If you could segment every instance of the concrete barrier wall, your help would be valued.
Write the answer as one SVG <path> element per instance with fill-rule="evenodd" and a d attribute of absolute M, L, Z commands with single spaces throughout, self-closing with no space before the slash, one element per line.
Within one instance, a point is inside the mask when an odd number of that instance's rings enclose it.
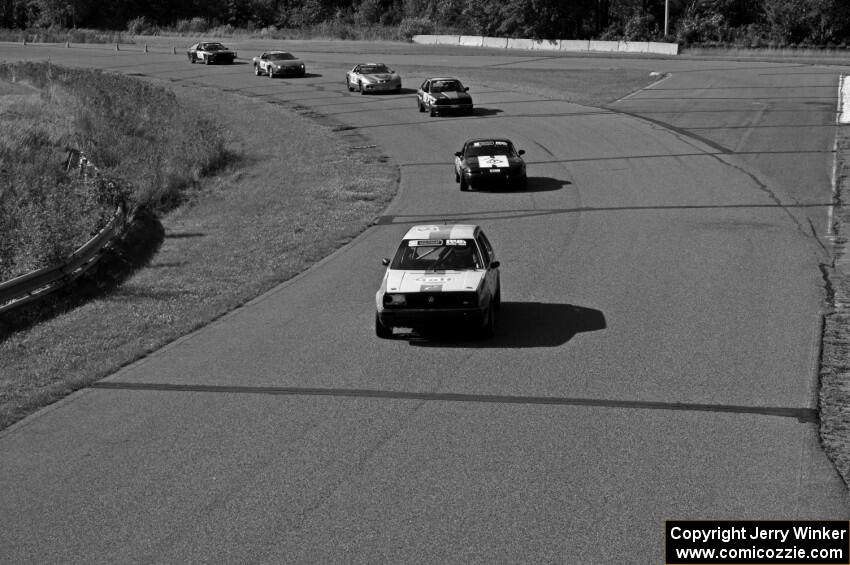
<path fill-rule="evenodd" d="M 671 55 L 679 55 L 679 45 L 675 43 L 667 43 L 649 42 L 649 53 Z"/>
<path fill-rule="evenodd" d="M 438 35 L 417 35 L 412 38 L 412 42 L 421 44 L 454 45 L 515 49 L 557 51 L 583 52 L 624 53 L 644 53 L 670 55 L 678 55 L 678 43 L 611 41 L 581 40 L 538 40 L 518 38 L 503 38 L 472 36 Z"/>
<path fill-rule="evenodd" d="M 532 49 L 533 39 L 528 39 L 508 38 L 507 43 L 507 49 L 524 49 L 528 50 Z"/>
<path fill-rule="evenodd" d="M 588 47 L 589 51 L 594 52 L 617 52 L 619 47 L 619 41 L 601 41 L 591 40 Z"/>
<path fill-rule="evenodd" d="M 486 47 L 501 48 L 507 48 L 508 42 L 508 38 L 504 38 L 482 37 L 482 46 Z"/>
<path fill-rule="evenodd" d="M 537 50 L 559 51 L 561 48 L 561 40 L 535 40 L 532 44 L 532 49 Z"/>
<path fill-rule="evenodd" d="M 585 52 L 589 51 L 589 40 L 560 40 L 560 50 L 565 51 L 574 51 Z"/>
<path fill-rule="evenodd" d="M 649 53 L 649 42 L 636 42 L 620 41 L 618 45 L 618 51 L 622 52 L 631 53 Z"/>

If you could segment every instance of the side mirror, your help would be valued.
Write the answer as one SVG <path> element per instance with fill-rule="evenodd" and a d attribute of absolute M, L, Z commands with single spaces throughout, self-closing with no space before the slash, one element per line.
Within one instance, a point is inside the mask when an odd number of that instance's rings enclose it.
<path fill-rule="evenodd" d="M 464 92 L 465 92 L 469 91 L 469 87 L 464 87 Z"/>
<path fill-rule="evenodd" d="M 457 153 L 456 151 L 454 155 L 457 157 L 461 157 L 462 156 L 462 152 L 458 151 Z"/>
<path fill-rule="evenodd" d="M 388 266 L 390 263 L 390 259 L 388 258 L 383 258 L 381 262 L 383 266 Z"/>
<path fill-rule="evenodd" d="M 518 153 L 520 156 L 525 154 L 525 150 L 522 150 L 522 149 L 518 151 Z"/>
<path fill-rule="evenodd" d="M 500 267 L 500 262 L 498 261 L 494 261 L 490 264 L 490 268 L 495 269 Z"/>

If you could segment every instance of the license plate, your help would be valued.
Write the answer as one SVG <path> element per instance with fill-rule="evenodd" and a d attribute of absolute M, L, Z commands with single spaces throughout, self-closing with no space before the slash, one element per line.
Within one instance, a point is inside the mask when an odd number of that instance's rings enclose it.
<path fill-rule="evenodd" d="M 499 169 L 489 169 L 489 172 L 492 173 L 501 173 L 501 170 Z"/>

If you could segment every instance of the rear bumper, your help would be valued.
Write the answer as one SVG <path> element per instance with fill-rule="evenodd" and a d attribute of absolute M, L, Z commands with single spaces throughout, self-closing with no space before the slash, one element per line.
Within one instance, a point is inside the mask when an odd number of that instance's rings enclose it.
<path fill-rule="evenodd" d="M 463 175 L 468 186 L 472 188 L 489 187 L 506 187 L 519 186 L 526 180 L 526 175 L 524 172 L 516 173 L 500 173 L 478 172 L 472 173 L 467 171 Z"/>

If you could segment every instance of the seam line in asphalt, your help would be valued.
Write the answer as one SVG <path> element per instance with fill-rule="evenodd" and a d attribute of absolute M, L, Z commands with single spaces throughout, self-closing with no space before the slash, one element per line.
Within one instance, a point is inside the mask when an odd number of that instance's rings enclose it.
<path fill-rule="evenodd" d="M 818 423 L 817 409 L 803 408 L 689 403 L 617 400 L 561 397 L 415 392 L 366 389 L 318 388 L 302 387 L 277 387 L 143 383 L 118 382 L 110 381 L 94 383 L 88 388 L 106 390 L 125 390 L 171 392 L 196 392 L 213 393 L 347 397 L 380 399 L 483 403 L 576 406 L 654 410 L 705 412 L 759 415 L 796 419 L 801 423 Z"/>

